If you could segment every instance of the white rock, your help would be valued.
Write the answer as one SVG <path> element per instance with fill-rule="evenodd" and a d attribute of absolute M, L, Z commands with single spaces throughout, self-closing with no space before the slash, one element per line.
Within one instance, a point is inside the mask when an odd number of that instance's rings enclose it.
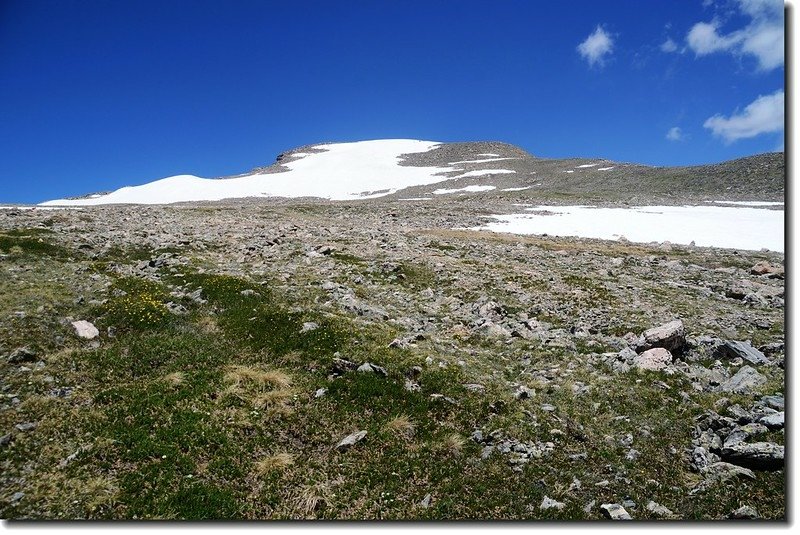
<path fill-rule="evenodd" d="M 91 323 L 85 320 L 73 321 L 72 325 L 75 329 L 78 336 L 82 338 L 91 340 L 99 336 L 99 330 Z"/>

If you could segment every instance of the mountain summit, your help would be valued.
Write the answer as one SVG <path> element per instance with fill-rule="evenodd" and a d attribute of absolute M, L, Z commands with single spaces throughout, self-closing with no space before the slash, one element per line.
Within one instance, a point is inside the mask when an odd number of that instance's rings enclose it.
<path fill-rule="evenodd" d="M 273 165 L 257 168 L 246 174 L 209 179 L 190 175 L 172 176 L 137 186 L 124 187 L 113 192 L 47 201 L 41 205 L 68 206 L 119 204 L 157 204 L 249 198 L 318 198 L 338 201 L 368 199 L 382 197 L 432 199 L 454 194 L 485 193 L 552 200 L 565 195 L 584 199 L 626 201 L 637 200 L 643 196 L 679 200 L 704 197 L 740 199 L 754 197 L 765 200 L 782 200 L 784 189 L 784 153 L 764 154 L 717 164 L 687 167 L 657 167 L 587 158 L 550 159 L 536 157 L 513 145 L 497 142 L 446 143 L 404 139 L 387 139 L 342 143 L 329 143 L 304 146 L 280 154 Z"/>

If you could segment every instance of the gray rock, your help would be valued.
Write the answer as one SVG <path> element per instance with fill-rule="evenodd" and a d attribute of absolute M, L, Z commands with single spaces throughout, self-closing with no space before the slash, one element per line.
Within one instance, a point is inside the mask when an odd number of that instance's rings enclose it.
<path fill-rule="evenodd" d="M 692 489 L 688 494 L 693 495 L 702 492 L 718 484 L 737 478 L 746 477 L 744 478 L 755 479 L 755 474 L 749 469 L 726 462 L 716 462 L 706 467 L 701 472 L 705 479 Z"/>
<path fill-rule="evenodd" d="M 22 423 L 15 426 L 18 431 L 22 432 L 29 432 L 34 430 L 38 427 L 38 423 L 32 422 L 28 422 L 26 423 Z"/>
<path fill-rule="evenodd" d="M 784 464 L 784 446 L 769 442 L 765 442 L 747 443 L 741 442 L 728 447 L 723 447 L 721 455 L 724 460 L 734 464 L 751 468 L 763 470 L 777 470 L 783 468 Z"/>
<path fill-rule="evenodd" d="M 637 344 L 637 352 L 641 352 L 656 347 L 660 347 L 672 351 L 680 351 L 686 344 L 685 330 L 681 320 L 675 320 L 668 323 L 647 330 L 643 332 Z"/>
<path fill-rule="evenodd" d="M 656 371 L 660 371 L 667 367 L 672 361 L 672 354 L 666 349 L 660 347 L 656 347 L 645 351 L 633 359 L 633 366 L 639 369 Z"/>
<path fill-rule="evenodd" d="M 8 445 L 12 442 L 13 438 L 13 435 L 9 433 L 2 436 L 0 436 L 0 446 L 4 447 Z"/>
<path fill-rule="evenodd" d="M 20 501 L 25 495 L 25 493 L 23 492 L 16 492 L 11 496 L 10 500 L 12 503 L 16 503 Z"/>
<path fill-rule="evenodd" d="M 481 393 L 485 391 L 485 386 L 480 384 L 470 383 L 468 384 L 462 384 L 463 387 L 467 390 L 471 392 L 477 393 Z"/>
<path fill-rule="evenodd" d="M 782 429 L 784 426 L 784 421 L 785 415 L 784 411 L 783 411 L 767 415 L 760 418 L 758 422 L 773 430 Z"/>
<path fill-rule="evenodd" d="M 316 390 L 314 394 L 314 398 L 320 398 L 324 396 L 327 393 L 328 389 L 326 388 L 321 388 L 317 390 Z"/>
<path fill-rule="evenodd" d="M 364 439 L 367 434 L 367 430 L 362 430 L 355 433 L 351 434 L 344 438 L 335 446 L 338 451 L 346 451 L 359 442 Z"/>
<path fill-rule="evenodd" d="M 729 514 L 728 519 L 748 520 L 752 520 L 760 518 L 757 511 L 752 507 L 746 505 L 737 509 Z"/>
<path fill-rule="evenodd" d="M 89 340 L 93 339 L 99 336 L 99 330 L 91 323 L 85 320 L 80 320 L 71 322 L 75 330 L 78 337 Z"/>
<path fill-rule="evenodd" d="M 662 518 L 674 518 L 675 514 L 671 510 L 666 507 L 651 500 L 646 504 L 646 510 L 656 516 Z"/>
<path fill-rule="evenodd" d="M 26 362 L 32 362 L 36 360 L 38 356 L 36 352 L 28 347 L 22 347 L 14 350 L 7 358 L 8 362 L 14 364 Z"/>
<path fill-rule="evenodd" d="M 301 335 L 307 332 L 313 331 L 319 328 L 318 324 L 314 322 L 304 322 L 300 331 Z"/>
<path fill-rule="evenodd" d="M 545 495 L 539 507 L 540 510 L 546 510 L 553 509 L 562 510 L 566 505 L 565 503 L 552 499 Z"/>
<path fill-rule="evenodd" d="M 632 520 L 632 518 L 622 505 L 614 503 L 608 504 L 602 504 L 600 508 L 604 516 L 609 519 L 614 520 Z"/>
<path fill-rule="evenodd" d="M 784 395 L 773 395 L 771 396 L 766 396 L 762 397 L 761 402 L 766 406 L 776 410 L 783 411 L 785 407 Z"/>
<path fill-rule="evenodd" d="M 766 377 L 758 372 L 753 368 L 749 366 L 744 366 L 732 377 L 717 387 L 717 390 L 724 392 L 730 392 L 742 394 L 748 393 L 757 387 L 766 383 L 767 381 Z"/>
<path fill-rule="evenodd" d="M 520 385 L 515 391 L 513 395 L 515 399 L 521 400 L 531 398 L 535 395 L 535 391 L 524 385 Z"/>
<path fill-rule="evenodd" d="M 368 362 L 366 362 L 357 368 L 357 372 L 368 373 L 375 373 L 380 375 L 384 377 L 388 376 L 388 373 L 385 368 L 376 365 Z"/>
<path fill-rule="evenodd" d="M 334 373 L 341 374 L 345 373 L 349 371 L 353 371 L 359 368 L 357 364 L 348 360 L 337 357 L 334 357 L 332 365 L 332 370 Z"/>
<path fill-rule="evenodd" d="M 725 340 L 722 345 L 717 348 L 714 358 L 726 358 L 730 359 L 741 358 L 749 362 L 754 365 L 760 365 L 771 364 L 771 362 L 763 353 L 746 342 Z"/>
<path fill-rule="evenodd" d="M 424 496 L 424 497 L 420 502 L 420 506 L 424 508 L 429 508 L 431 503 L 432 497 L 430 493 L 429 493 Z"/>

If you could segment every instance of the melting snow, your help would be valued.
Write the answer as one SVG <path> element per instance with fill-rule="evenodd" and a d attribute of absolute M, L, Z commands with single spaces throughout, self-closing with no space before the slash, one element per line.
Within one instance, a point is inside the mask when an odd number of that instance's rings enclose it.
<path fill-rule="evenodd" d="M 471 185 L 463 188 L 453 189 L 438 189 L 431 192 L 436 195 L 447 194 L 459 192 L 474 192 L 487 191 L 496 189 L 495 186 L 482 185 Z"/>
<path fill-rule="evenodd" d="M 515 187 L 503 189 L 500 191 L 520 191 L 529 189 L 533 186 L 529 186 L 527 187 Z"/>
<path fill-rule="evenodd" d="M 513 170 L 493 169 L 488 170 L 479 170 L 469 171 L 460 175 L 451 178 L 454 179 L 488 175 L 497 174 L 502 174 L 517 173 Z"/>
<path fill-rule="evenodd" d="M 609 166 L 611 167 L 605 167 L 599 168 L 596 170 L 600 171 L 603 171 L 610 170 L 615 168 L 615 166 Z"/>
<path fill-rule="evenodd" d="M 596 163 L 592 164 L 585 164 L 576 166 L 576 168 L 588 168 L 598 166 L 596 165 L 600 165 Z"/>
<path fill-rule="evenodd" d="M 784 202 L 777 202 L 755 201 L 706 201 L 706 202 L 718 204 L 724 204 L 744 206 L 750 206 L 754 207 L 765 206 L 784 206 Z"/>
<path fill-rule="evenodd" d="M 478 156 L 485 156 L 494 157 L 498 157 L 500 156 L 499 154 L 489 153 L 479 153 Z"/>
<path fill-rule="evenodd" d="M 429 141 L 395 139 L 319 145 L 314 147 L 325 152 L 309 153 L 304 157 L 284 164 L 290 171 L 278 173 L 245 175 L 227 179 L 206 179 L 191 175 L 173 176 L 139 186 L 125 187 L 98 198 L 80 199 L 62 199 L 46 202 L 41 205 L 158 204 L 193 201 L 207 201 L 258 196 L 293 197 L 311 196 L 337 200 L 378 197 L 390 194 L 407 187 L 432 184 L 448 179 L 439 174 L 458 170 L 450 167 L 431 167 L 399 166 L 402 154 L 427 152 L 441 143 Z M 361 192 L 378 192 L 366 196 Z"/>
<path fill-rule="evenodd" d="M 548 211 L 554 214 L 529 213 L 491 216 L 497 220 L 477 229 L 522 234 L 546 234 L 560 236 L 574 236 L 613 240 L 623 237 L 631 241 L 644 243 L 669 241 L 678 244 L 690 244 L 693 240 L 697 246 L 706 246 L 752 250 L 768 249 L 780 252 L 784 251 L 784 211 L 746 207 L 710 206 L 650 206 L 631 208 L 599 208 L 588 206 L 529 206 L 528 211 Z"/>
<path fill-rule="evenodd" d="M 516 159 L 520 159 L 513 157 L 505 157 L 503 158 L 491 158 L 487 159 L 469 160 L 453 162 L 449 162 L 448 165 L 454 165 L 470 163 L 482 163 L 500 161 L 505 160 Z"/>

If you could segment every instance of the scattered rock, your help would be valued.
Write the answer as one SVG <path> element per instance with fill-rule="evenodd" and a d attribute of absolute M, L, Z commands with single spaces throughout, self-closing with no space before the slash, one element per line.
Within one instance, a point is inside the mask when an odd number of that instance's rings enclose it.
<path fill-rule="evenodd" d="M 320 398 L 324 396 L 327 393 L 328 389 L 326 388 L 321 388 L 317 390 L 316 390 L 314 394 L 314 398 Z"/>
<path fill-rule="evenodd" d="M 562 510 L 566 505 L 566 504 L 550 498 L 545 495 L 539 507 L 540 510 L 546 510 L 551 509 Z"/>
<path fill-rule="evenodd" d="M 608 504 L 602 504 L 600 508 L 604 516 L 609 519 L 614 520 L 632 520 L 632 518 L 622 505 L 614 503 Z"/>
<path fill-rule="evenodd" d="M 28 362 L 34 362 L 37 358 L 38 354 L 33 350 L 28 347 L 22 347 L 14 350 L 7 358 L 8 362 L 14 364 Z"/>
<path fill-rule="evenodd" d="M 99 330 L 91 323 L 85 320 L 81 320 L 77 321 L 73 321 L 72 325 L 75 329 L 77 335 L 78 337 L 90 340 L 95 338 L 99 336 Z"/>
<path fill-rule="evenodd" d="M 660 347 L 656 347 L 645 351 L 633 359 L 633 366 L 639 369 L 658 371 L 662 370 L 672 363 L 672 354 L 666 349 Z"/>
<path fill-rule="evenodd" d="M 705 479 L 692 489 L 689 494 L 692 495 L 702 492 L 720 483 L 736 478 L 745 477 L 751 479 L 755 479 L 755 474 L 749 469 L 726 462 L 716 462 L 704 468 L 701 472 Z"/>
<path fill-rule="evenodd" d="M 347 436 L 343 439 L 335 446 L 338 451 L 345 451 L 349 449 L 357 443 L 364 439 L 367 434 L 367 430 L 362 430 Z"/>
<path fill-rule="evenodd" d="M 784 278 L 785 270 L 784 266 L 774 266 L 766 261 L 759 261 L 750 269 L 750 273 L 754 275 L 760 275 L 758 276 L 766 275 L 770 278 Z"/>
<path fill-rule="evenodd" d="M 313 331 L 319 328 L 318 324 L 314 322 L 304 322 L 300 331 L 300 334 L 304 334 L 304 333 Z"/>
<path fill-rule="evenodd" d="M 718 391 L 744 394 L 749 393 L 755 388 L 766 383 L 767 380 L 765 376 L 761 374 L 753 368 L 749 366 L 744 366 L 732 377 L 717 387 Z"/>
<path fill-rule="evenodd" d="M 424 496 L 424 497 L 420 502 L 420 506 L 426 509 L 430 507 L 431 503 L 432 497 L 430 493 L 429 493 Z"/>
<path fill-rule="evenodd" d="M 13 435 L 9 433 L 2 436 L 0 436 L 0 447 L 4 447 L 8 445 L 12 442 L 13 438 Z"/>
<path fill-rule="evenodd" d="M 18 431 L 22 432 L 29 432 L 34 430 L 38 427 L 38 423 L 32 422 L 28 422 L 26 423 L 22 423 L 15 426 Z"/>
<path fill-rule="evenodd" d="M 721 449 L 721 455 L 724 460 L 739 465 L 761 470 L 777 470 L 783 468 L 784 464 L 784 446 L 769 442 L 763 442 L 749 443 L 741 442 Z"/>
<path fill-rule="evenodd" d="M 663 348 L 669 351 L 680 351 L 686 343 L 685 332 L 684 326 L 681 320 L 675 320 L 668 323 L 644 331 L 638 341 L 637 348 L 637 352 L 640 352 L 657 347 Z"/>
<path fill-rule="evenodd" d="M 12 503 L 16 503 L 20 501 L 25 495 L 24 492 L 16 492 L 11 496 L 10 500 Z"/>
<path fill-rule="evenodd" d="M 387 370 L 384 368 L 368 362 L 366 362 L 357 368 L 357 372 L 368 373 L 375 373 L 385 377 L 389 376 Z"/>
<path fill-rule="evenodd" d="M 726 358 L 733 359 L 738 357 L 743 359 L 754 365 L 762 365 L 771 364 L 770 360 L 760 351 L 748 343 L 739 341 L 724 341 L 722 345 L 717 348 L 715 358 Z"/>
<path fill-rule="evenodd" d="M 752 507 L 746 505 L 737 509 L 729 514 L 728 519 L 748 520 L 752 520 L 760 518 L 757 511 Z"/>
<path fill-rule="evenodd" d="M 646 510 L 658 517 L 667 519 L 676 517 L 675 515 L 671 510 L 666 507 L 651 500 L 646 506 Z"/>
<path fill-rule="evenodd" d="M 785 415 L 784 410 L 776 413 L 767 415 L 760 418 L 758 422 L 773 430 L 782 429 L 784 426 L 784 421 Z"/>

